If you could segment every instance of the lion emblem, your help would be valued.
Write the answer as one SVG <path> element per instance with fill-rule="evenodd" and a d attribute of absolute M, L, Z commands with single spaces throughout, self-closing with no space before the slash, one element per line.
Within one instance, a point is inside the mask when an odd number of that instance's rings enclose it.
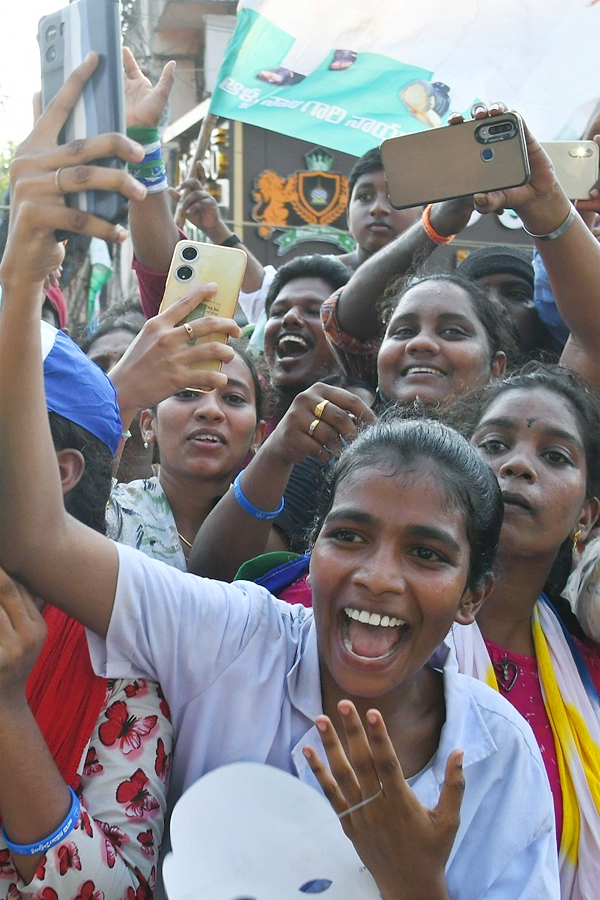
<path fill-rule="evenodd" d="M 268 239 L 276 228 L 287 228 L 291 209 L 304 222 L 310 225 L 328 225 L 341 216 L 346 206 L 348 198 L 348 179 L 341 175 L 321 170 L 317 171 L 297 172 L 285 178 L 270 170 L 265 170 L 256 177 L 252 194 L 255 205 L 251 213 L 254 220 L 260 223 L 258 233 L 261 238 Z"/>

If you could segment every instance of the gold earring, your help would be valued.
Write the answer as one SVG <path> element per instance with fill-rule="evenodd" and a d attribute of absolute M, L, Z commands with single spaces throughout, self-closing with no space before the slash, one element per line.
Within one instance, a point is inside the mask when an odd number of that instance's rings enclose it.
<path fill-rule="evenodd" d="M 582 534 L 582 530 L 578 529 L 575 533 L 573 539 L 573 552 L 577 551 L 578 544 Z"/>

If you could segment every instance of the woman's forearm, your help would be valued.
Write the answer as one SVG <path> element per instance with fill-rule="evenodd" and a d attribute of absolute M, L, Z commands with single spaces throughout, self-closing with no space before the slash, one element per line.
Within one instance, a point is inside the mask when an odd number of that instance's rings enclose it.
<path fill-rule="evenodd" d="M 63 821 L 71 805 L 71 795 L 51 756 L 24 697 L 22 703 L 10 704 L 0 701 L 0 757 L 2 764 L 3 775 L 0 781 L 0 814 L 5 832 L 12 842 L 22 845 L 36 844 L 53 833 Z M 44 855 L 40 853 L 33 856 L 12 854 L 15 865 L 26 884 L 32 879 Z"/>
<path fill-rule="evenodd" d="M 195 574 L 230 581 L 244 562 L 265 552 L 273 521 L 257 519 L 243 509 L 230 489 L 206 518 L 197 535 L 190 555 L 188 569 Z M 261 510 L 272 511 L 279 507 L 293 467 L 293 463 L 285 463 L 269 452 L 269 448 L 265 445 L 242 473 L 240 484 L 244 495 L 252 505 Z"/>
<path fill-rule="evenodd" d="M 174 248 L 181 237 L 171 211 L 169 197 L 166 191 L 149 194 L 144 200 L 131 202 L 129 209 L 129 223 L 131 238 L 136 259 L 143 265 L 154 272 L 168 272 Z"/>

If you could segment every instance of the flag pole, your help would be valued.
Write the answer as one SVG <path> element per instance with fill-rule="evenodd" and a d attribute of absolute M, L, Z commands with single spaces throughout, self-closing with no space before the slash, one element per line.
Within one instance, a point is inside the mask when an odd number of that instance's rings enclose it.
<path fill-rule="evenodd" d="M 186 175 L 186 179 L 190 179 L 196 175 L 196 165 L 202 158 L 208 146 L 210 136 L 218 121 L 218 116 L 208 112 L 201 125 L 194 155 L 189 165 Z M 175 215 L 175 221 L 178 227 L 182 228 L 185 221 L 185 216 L 178 206 Z"/>

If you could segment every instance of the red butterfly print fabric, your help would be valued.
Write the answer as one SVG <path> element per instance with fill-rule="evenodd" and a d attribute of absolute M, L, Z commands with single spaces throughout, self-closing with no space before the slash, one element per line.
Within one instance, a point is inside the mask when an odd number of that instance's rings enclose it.
<path fill-rule="evenodd" d="M 152 900 L 155 880 L 156 849 L 162 840 L 172 745 L 172 726 L 165 712 L 168 708 L 155 683 L 140 680 L 110 681 L 106 702 L 80 764 L 78 792 L 82 806 L 81 816 L 74 830 L 44 857 L 33 880 L 25 886 L 10 854 L 0 838 L 0 900 Z"/>
<path fill-rule="evenodd" d="M 165 745 L 160 737 L 157 742 L 157 748 L 155 764 L 155 772 L 164 782 L 168 782 L 170 774 L 171 768 L 172 754 L 166 752 Z"/>
<path fill-rule="evenodd" d="M 125 805 L 128 816 L 139 818 L 145 817 L 147 813 L 149 813 L 158 808 L 158 803 L 154 797 L 150 794 L 147 788 L 149 780 L 142 769 L 137 769 L 131 778 L 119 785 L 116 796 L 118 802 Z"/>
<path fill-rule="evenodd" d="M 124 753 L 129 753 L 140 748 L 143 740 L 154 730 L 157 722 L 157 716 L 136 717 L 130 714 L 127 704 L 123 701 L 116 701 L 108 709 L 104 715 L 109 720 L 101 725 L 99 729 L 100 740 L 107 746 L 111 746 L 117 742 Z"/>

